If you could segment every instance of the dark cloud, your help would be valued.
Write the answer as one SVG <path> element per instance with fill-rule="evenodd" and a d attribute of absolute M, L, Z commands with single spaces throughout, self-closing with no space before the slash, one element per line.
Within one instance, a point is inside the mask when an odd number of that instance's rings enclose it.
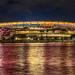
<path fill-rule="evenodd" d="M 17 20 L 17 18 L 20 19 L 24 18 L 23 19 L 28 17 L 29 16 L 33 17 L 38 16 L 39 18 L 43 17 L 42 20 L 43 18 L 46 19 L 50 19 L 54 18 L 55 19 L 59 19 L 60 21 L 61 15 L 63 19 L 69 20 L 73 19 L 71 20 L 75 19 L 75 7 L 74 9 L 75 5 L 75 0 L 0 0 L 0 20 L 4 20 L 4 21 L 8 19 L 8 20 L 13 19 L 13 18 Z M 51 17 L 53 18 L 48 18 Z"/>

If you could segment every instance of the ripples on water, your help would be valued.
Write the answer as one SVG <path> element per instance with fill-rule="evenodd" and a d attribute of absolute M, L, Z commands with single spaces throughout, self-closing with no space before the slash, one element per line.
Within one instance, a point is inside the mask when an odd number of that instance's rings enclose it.
<path fill-rule="evenodd" d="M 41 45 L 43 46 L 38 45 L 40 46 L 35 46 L 32 44 L 23 44 L 19 45 L 15 44 L 0 44 L 0 75 L 75 75 L 75 57 L 74 59 L 75 55 L 75 47 L 73 46 L 62 46 L 64 45 L 58 46 L 50 46 L 46 44 Z"/>

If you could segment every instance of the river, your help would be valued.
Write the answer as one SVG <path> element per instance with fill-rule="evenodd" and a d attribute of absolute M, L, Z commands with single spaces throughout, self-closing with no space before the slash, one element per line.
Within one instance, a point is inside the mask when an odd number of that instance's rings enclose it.
<path fill-rule="evenodd" d="M 69 46 L 71 45 L 68 46 L 60 44 L 57 45 L 57 43 L 53 44 L 46 44 L 48 43 L 40 44 L 41 43 L 35 44 L 36 43 L 32 44 L 34 43 L 31 44 L 19 43 L 20 44 L 16 43 L 1 43 L 0 46 L 0 75 L 75 75 L 75 47 L 74 45 L 72 46 L 73 45 Z"/>

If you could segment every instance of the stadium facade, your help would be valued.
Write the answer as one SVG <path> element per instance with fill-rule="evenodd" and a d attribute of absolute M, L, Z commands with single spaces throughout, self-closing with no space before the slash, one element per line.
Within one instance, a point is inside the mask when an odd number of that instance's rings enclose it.
<path fill-rule="evenodd" d="M 75 23 L 69 22 L 59 22 L 45 21 L 28 21 L 24 22 L 14 22 L 0 23 L 0 40 L 3 42 L 56 42 L 71 41 L 75 41 Z"/>

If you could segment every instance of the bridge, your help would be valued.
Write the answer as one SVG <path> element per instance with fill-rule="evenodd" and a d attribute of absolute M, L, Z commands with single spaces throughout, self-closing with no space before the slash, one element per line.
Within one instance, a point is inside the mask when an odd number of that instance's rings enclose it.
<path fill-rule="evenodd" d="M 14 22 L 0 23 L 0 29 L 3 28 L 10 28 L 12 31 L 11 36 L 9 35 L 9 38 L 8 41 L 9 39 L 12 40 L 14 39 L 16 42 L 16 40 L 21 41 L 31 41 L 32 42 L 37 40 L 38 41 L 42 41 L 40 40 L 44 41 L 43 40 L 47 42 L 50 41 L 59 41 L 68 40 L 72 40 L 73 39 L 74 41 L 75 29 L 75 23 L 69 22 L 59 22 L 45 21 L 28 21 L 30 22 L 26 21 L 28 22 Z M 7 38 L 8 36 L 5 36 L 0 39 L 4 38 Z M 12 37 L 10 36 L 14 37 L 11 39 L 10 39 Z"/>

